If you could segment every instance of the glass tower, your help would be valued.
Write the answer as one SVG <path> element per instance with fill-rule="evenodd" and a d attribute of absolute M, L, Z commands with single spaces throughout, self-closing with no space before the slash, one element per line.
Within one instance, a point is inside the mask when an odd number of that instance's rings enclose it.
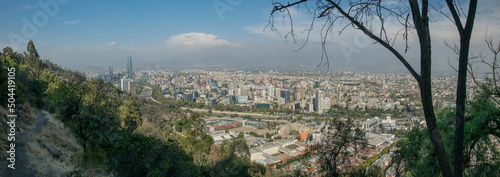
<path fill-rule="evenodd" d="M 132 64 L 132 60 L 131 56 L 128 56 L 127 67 L 127 75 L 129 78 L 133 78 L 133 73 Z"/>
<path fill-rule="evenodd" d="M 109 81 L 112 82 L 113 80 L 113 68 L 111 65 L 109 68 L 109 73 L 108 78 L 109 76 Z"/>

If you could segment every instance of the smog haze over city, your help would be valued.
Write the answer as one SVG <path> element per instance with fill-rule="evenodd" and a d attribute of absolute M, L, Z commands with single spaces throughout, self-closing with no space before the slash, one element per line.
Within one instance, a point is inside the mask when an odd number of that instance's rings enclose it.
<path fill-rule="evenodd" d="M 307 39 L 307 30 L 314 17 L 303 7 L 291 9 L 296 40 L 283 38 L 290 29 L 289 19 L 282 22 L 282 15 L 275 15 L 276 25 L 279 33 L 272 31 L 268 24 L 273 1 L 251 1 L 241 0 L 229 1 L 215 0 L 210 1 L 74 1 L 59 3 L 58 8 L 41 6 L 37 1 L 14 1 L 3 3 L 0 14 L 3 19 L 3 26 L 0 30 L 0 46 L 9 46 L 20 51 L 24 49 L 28 40 L 34 40 L 41 57 L 68 68 L 81 70 L 89 66 L 105 68 L 112 66 L 124 69 L 127 56 L 134 56 L 136 67 L 142 67 L 163 65 L 170 66 L 188 65 L 203 66 L 212 65 L 232 67 L 251 66 L 300 66 L 311 70 L 321 63 L 321 55 L 320 30 L 324 20 L 317 19 L 306 46 L 298 51 Z M 326 46 L 332 70 L 356 69 L 360 71 L 367 69 L 374 70 L 405 69 L 393 55 L 361 32 L 349 27 L 339 34 L 344 24 L 340 24 L 332 31 Z M 433 53 L 433 66 L 436 71 L 447 72 L 453 71 L 447 59 L 455 60 L 456 56 L 451 49 L 445 46 L 445 41 L 459 43 L 458 34 L 449 32 L 457 30 L 448 18 L 434 11 L 430 13 L 435 17 L 431 23 Z M 494 36 L 500 25 L 496 12 L 500 5 L 498 0 L 479 1 L 471 53 L 476 53 L 485 49 L 483 44 L 485 31 Z M 415 32 L 409 35 L 409 50 L 405 55 L 411 64 L 418 68 L 419 60 L 419 47 Z M 390 36 L 402 27 L 397 21 L 389 19 L 386 23 Z M 405 46 L 401 35 L 394 46 L 402 51 Z M 44 15 L 47 8 L 51 11 Z"/>

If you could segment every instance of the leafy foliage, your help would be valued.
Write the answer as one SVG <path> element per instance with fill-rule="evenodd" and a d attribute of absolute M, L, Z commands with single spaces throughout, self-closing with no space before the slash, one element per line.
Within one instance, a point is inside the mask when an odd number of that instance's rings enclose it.
<path fill-rule="evenodd" d="M 146 137 L 136 134 L 124 134 L 121 138 L 108 147 L 109 152 L 108 156 L 111 169 L 119 176 L 201 176 L 200 172 L 188 155 L 184 152 L 175 144 L 162 142 L 150 137 Z"/>
<path fill-rule="evenodd" d="M 350 172 L 350 176 L 363 177 L 382 177 L 384 176 L 384 172 L 382 168 L 378 166 L 372 166 L 374 165 L 364 168 L 356 168 Z"/>
<path fill-rule="evenodd" d="M 133 131 L 136 129 L 142 124 L 141 113 L 137 104 L 137 101 L 134 99 L 128 99 L 130 100 L 126 100 L 124 104 L 119 106 L 120 126 L 125 130 L 134 132 Z"/>
<path fill-rule="evenodd" d="M 115 131 L 118 124 L 117 117 L 118 117 L 117 108 L 119 103 L 114 100 L 109 98 L 105 91 L 107 87 L 113 87 L 109 84 L 105 83 L 101 80 L 91 80 L 93 81 L 79 83 L 77 82 L 64 82 L 60 84 L 60 86 L 55 93 L 57 93 L 54 97 L 56 105 L 61 108 L 58 111 L 58 116 L 67 126 L 71 127 L 82 141 L 85 148 L 89 139 L 93 138 L 96 140 L 103 138 L 107 141 L 109 141 L 109 132 Z M 99 133 L 100 136 L 96 135 Z"/>
<path fill-rule="evenodd" d="M 465 169 L 464 175 L 469 176 L 496 176 L 500 175 L 498 170 L 500 167 L 500 158 L 498 146 L 492 140 L 499 140 L 500 130 L 498 126 L 500 122 L 500 110 L 489 98 L 489 94 L 481 94 L 485 92 L 480 91 L 468 105 L 465 127 L 464 150 L 464 157 L 463 161 Z M 439 176 L 440 173 L 438 164 L 435 155 L 431 152 L 432 147 L 427 130 L 422 128 L 417 127 L 406 134 L 406 138 L 402 139 L 398 144 L 399 150 L 396 157 L 396 162 L 404 163 L 406 173 L 416 176 Z M 438 124 L 441 130 L 448 157 L 453 157 L 451 152 L 454 148 L 453 138 L 454 136 L 454 121 L 455 111 L 447 109 L 438 114 Z"/>

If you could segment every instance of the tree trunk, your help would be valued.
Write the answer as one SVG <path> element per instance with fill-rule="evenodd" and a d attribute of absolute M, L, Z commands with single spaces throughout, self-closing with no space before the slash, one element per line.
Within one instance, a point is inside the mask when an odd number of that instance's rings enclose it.
<path fill-rule="evenodd" d="M 431 84 L 430 79 L 422 79 L 420 86 L 422 101 L 423 108 L 428 129 L 432 144 L 434 148 L 433 149 L 439 164 L 443 177 L 451 177 L 452 173 L 445 149 L 442 140 L 442 138 L 437 125 L 432 103 Z"/>
<path fill-rule="evenodd" d="M 448 7 L 449 8 L 460 36 L 459 66 L 458 71 L 457 95 L 456 100 L 456 108 L 455 131 L 455 136 L 454 143 L 455 147 L 454 152 L 454 177 L 462 177 L 464 169 L 463 170 L 464 151 L 464 136 L 465 112 L 466 90 L 466 85 L 468 65 L 470 41 L 477 7 L 477 0 L 471 0 L 469 4 L 469 8 L 465 25 L 465 27 L 463 26 L 460 18 L 459 13 L 455 8 L 453 0 L 446 0 Z"/>
<path fill-rule="evenodd" d="M 437 125 L 434 111 L 433 106 L 431 78 L 431 62 L 430 37 L 423 43 L 421 43 L 421 73 L 422 75 L 419 84 L 423 109 L 429 133 L 434 149 L 433 149 L 444 177 L 448 177 L 452 176 L 452 173 L 444 146 L 443 144 L 441 135 Z"/>
<path fill-rule="evenodd" d="M 429 25 L 429 20 L 427 15 L 428 11 L 428 0 L 422 0 L 422 9 L 421 13 L 418 5 L 418 1 L 414 0 L 409 0 L 412 13 L 413 22 L 417 32 L 420 46 L 420 62 L 421 75 L 419 79 L 417 79 L 420 89 L 422 104 L 425 117 L 434 152 L 438 161 L 443 177 L 451 177 L 452 173 L 439 129 L 436 122 L 436 119 L 433 107 L 431 71 L 431 45 Z"/>
<path fill-rule="evenodd" d="M 465 114 L 466 90 L 466 86 L 468 59 L 470 42 L 472 26 L 470 32 L 464 32 L 461 34 L 460 45 L 459 61 L 458 76 L 457 90 L 456 109 L 455 132 L 455 136 L 454 163 L 454 173 L 455 177 L 461 177 L 463 176 L 464 144 L 464 134 Z"/>

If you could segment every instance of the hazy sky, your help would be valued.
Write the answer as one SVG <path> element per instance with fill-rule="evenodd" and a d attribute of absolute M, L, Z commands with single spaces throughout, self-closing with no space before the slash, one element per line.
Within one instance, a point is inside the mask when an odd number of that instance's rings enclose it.
<path fill-rule="evenodd" d="M 302 51 L 292 52 L 303 44 L 306 35 L 301 32 L 307 28 L 313 18 L 303 8 L 291 11 L 294 18 L 295 30 L 298 35 L 297 44 L 290 40 L 286 41 L 277 34 L 268 29 L 263 31 L 268 21 L 272 5 L 272 0 L 238 0 L 140 1 L 108 0 L 104 1 L 88 0 L 83 1 L 71 0 L 21 0 L 3 2 L 0 11 L 2 26 L 0 30 L 0 47 L 10 46 L 19 51 L 24 51 L 28 40 L 33 40 L 42 58 L 49 59 L 58 64 L 75 69 L 91 66 L 125 68 L 127 55 L 133 57 L 135 66 L 148 65 L 157 63 L 166 64 L 196 64 L 205 65 L 209 64 L 248 65 L 306 65 L 315 66 L 320 63 L 321 49 L 319 42 L 319 23 L 312 32 L 309 43 Z M 387 67 L 403 67 L 393 56 L 358 32 L 349 28 L 341 35 L 335 34 L 327 45 L 332 64 L 340 66 L 354 66 L 361 65 Z M 497 40 L 500 40 L 500 2 L 496 0 L 480 0 L 473 41 L 473 55 L 485 50 L 484 39 L 485 30 Z M 438 70 L 450 70 L 447 59 L 455 60 L 452 51 L 443 46 L 445 40 L 458 42 L 457 33 L 452 23 L 435 11 L 431 16 L 434 22 L 431 29 L 433 45 L 434 67 Z M 418 69 L 418 46 L 413 35 L 409 39 L 410 49 L 406 55 L 414 66 Z M 388 29 L 398 30 L 400 27 L 389 19 Z M 286 32 L 286 26 L 278 19 L 276 25 L 282 32 Z M 397 43 L 398 49 L 403 50 L 405 46 Z"/>

